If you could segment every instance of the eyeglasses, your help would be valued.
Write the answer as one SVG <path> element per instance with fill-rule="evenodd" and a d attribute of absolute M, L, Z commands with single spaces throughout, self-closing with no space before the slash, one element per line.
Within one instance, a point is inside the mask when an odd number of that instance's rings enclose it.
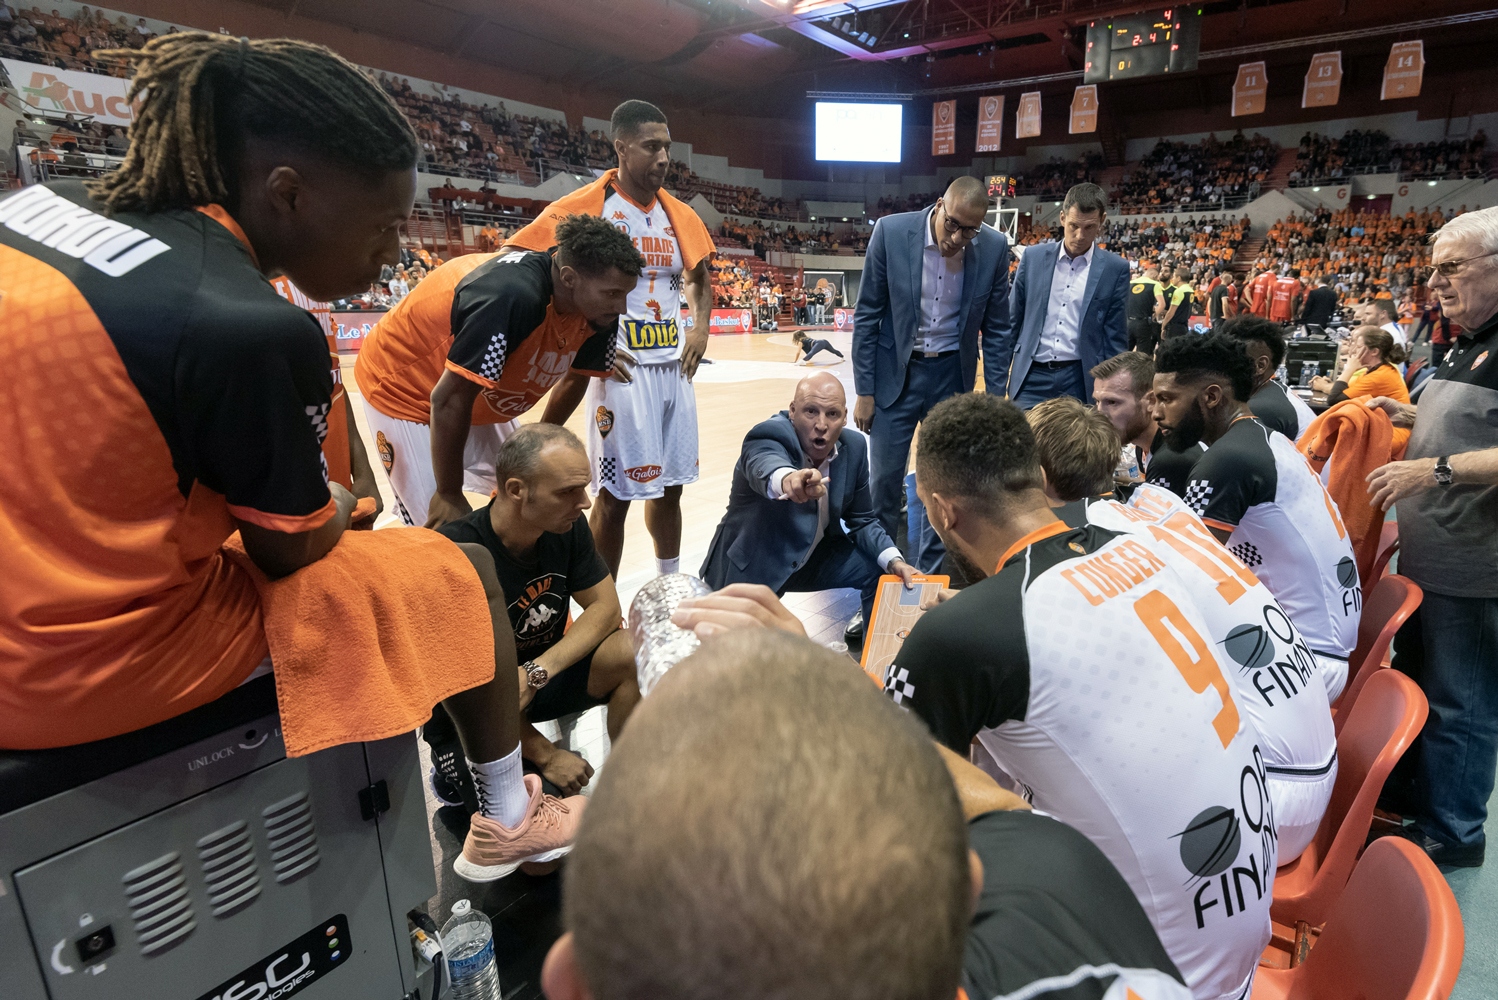
<path fill-rule="evenodd" d="M 1424 277 L 1427 282 L 1437 273 L 1446 278 L 1450 279 L 1460 272 L 1462 266 L 1472 261 L 1494 256 L 1498 256 L 1498 252 L 1491 252 L 1462 259 L 1442 262 L 1422 269 Z"/>
<path fill-rule="evenodd" d="M 981 225 L 976 227 L 964 227 L 955 222 L 948 214 L 943 203 L 941 204 L 942 216 L 942 224 L 945 231 L 951 237 L 959 234 L 968 239 L 976 238 L 981 229 Z"/>

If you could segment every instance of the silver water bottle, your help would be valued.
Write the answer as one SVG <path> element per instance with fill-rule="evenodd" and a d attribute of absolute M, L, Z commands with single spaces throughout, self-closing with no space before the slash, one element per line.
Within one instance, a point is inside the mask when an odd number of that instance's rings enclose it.
<path fill-rule="evenodd" d="M 630 606 L 628 622 L 637 668 L 638 683 L 642 696 L 647 696 L 661 677 L 678 662 L 693 653 L 701 644 L 694 632 L 676 627 L 669 619 L 684 599 L 708 595 L 712 590 L 701 579 L 688 574 L 674 573 L 656 577 L 640 588 Z"/>

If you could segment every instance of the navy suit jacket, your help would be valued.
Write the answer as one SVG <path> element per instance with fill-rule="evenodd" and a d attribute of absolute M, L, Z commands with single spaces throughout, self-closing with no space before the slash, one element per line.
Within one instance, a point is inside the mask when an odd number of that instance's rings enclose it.
<path fill-rule="evenodd" d="M 1087 402 L 1092 402 L 1092 379 L 1088 373 L 1096 364 L 1128 349 L 1126 306 L 1130 271 L 1126 260 L 1101 248 L 1094 249 L 1082 305 L 1080 339 L 1080 357 Z M 1058 240 L 1025 248 L 1016 273 L 1011 300 L 1011 322 L 1002 351 L 1003 364 L 994 371 L 1008 370 L 1007 394 L 1012 398 L 1019 392 L 1036 354 L 1048 309 L 1052 279 L 1061 244 Z"/>
<path fill-rule="evenodd" d="M 903 391 L 907 364 L 914 350 L 919 326 L 923 261 L 929 210 L 889 215 L 878 220 L 869 240 L 854 318 L 852 357 L 856 394 L 872 395 L 880 408 L 892 405 Z M 985 223 L 967 248 L 963 272 L 963 294 L 958 329 L 964 391 L 971 391 L 975 383 L 980 331 L 988 392 L 998 394 L 1009 355 L 998 350 L 1009 332 L 1009 243 L 1004 235 Z"/>
<path fill-rule="evenodd" d="M 767 493 L 770 475 L 777 469 L 803 467 L 801 445 L 786 410 L 749 430 L 733 475 L 728 509 L 716 531 L 699 576 L 715 590 L 735 582 L 760 583 L 778 592 L 792 575 L 804 565 L 818 525 L 818 501 L 771 500 Z M 878 520 L 872 505 L 867 440 L 858 430 L 845 429 L 840 436 L 837 453 L 830 463 L 828 489 L 829 521 L 821 544 L 843 536 L 873 561 L 894 543 Z"/>

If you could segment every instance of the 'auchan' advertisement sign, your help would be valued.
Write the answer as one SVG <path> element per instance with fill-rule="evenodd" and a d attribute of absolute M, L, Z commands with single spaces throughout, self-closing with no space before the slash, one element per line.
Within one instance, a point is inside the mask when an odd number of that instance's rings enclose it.
<path fill-rule="evenodd" d="M 128 127 L 134 121 L 134 109 L 127 98 L 130 81 L 100 74 L 66 70 L 7 58 L 0 61 L 16 90 L 25 102 L 42 110 L 92 116 L 102 122 Z"/>

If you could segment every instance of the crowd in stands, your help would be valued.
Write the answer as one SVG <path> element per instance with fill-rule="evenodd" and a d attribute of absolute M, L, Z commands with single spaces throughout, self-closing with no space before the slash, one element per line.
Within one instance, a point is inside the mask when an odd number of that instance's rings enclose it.
<path fill-rule="evenodd" d="M 719 231 L 720 237 L 727 237 L 730 245 L 737 245 L 752 249 L 758 254 L 770 251 L 836 254 L 846 252 L 860 254 L 867 248 L 867 236 L 857 232 L 847 238 L 839 237 L 829 226 L 818 229 L 773 223 L 769 225 L 756 221 L 741 224 L 726 219 Z"/>
<path fill-rule="evenodd" d="M 1084 182 L 1095 182 L 1105 167 L 1101 154 L 1089 153 L 1070 160 L 1056 158 L 1014 174 L 1012 196 L 1034 195 L 1059 198 L 1073 185 Z M 941 196 L 941 191 L 908 195 L 881 197 L 869 213 L 870 221 L 891 214 L 926 209 Z"/>
<path fill-rule="evenodd" d="M 399 264 L 382 268 L 381 277 L 363 294 L 334 302 L 332 307 L 336 310 L 388 310 L 400 302 L 434 270 L 444 262 L 442 258 L 423 247 L 410 247 L 401 249 Z M 493 246 L 496 250 L 503 238 L 503 232 L 486 226 L 486 232 L 493 233 Z"/>
<path fill-rule="evenodd" d="M 8 23 L 0 40 L 0 55 L 67 70 L 86 71 L 121 77 L 128 75 L 124 63 L 108 63 L 95 60 L 91 54 L 96 50 L 121 48 L 138 49 L 157 36 L 143 17 L 132 20 L 122 13 L 112 20 L 102 11 L 95 11 L 84 5 L 75 17 L 64 17 L 55 8 L 48 14 L 35 5 L 29 9 L 17 9 L 5 4 L 0 11 L 0 19 Z M 177 32 L 177 27 L 169 27 L 167 33 Z"/>
<path fill-rule="evenodd" d="M 1170 209 L 1198 211 L 1215 207 L 1234 208 L 1259 195 L 1276 160 L 1278 148 L 1272 141 L 1258 134 L 1249 140 L 1240 130 L 1225 143 L 1212 134 L 1197 144 L 1161 141 L 1123 177 L 1112 197 L 1115 211 L 1122 214 Z"/>
<path fill-rule="evenodd" d="M 681 161 L 672 160 L 665 185 L 683 200 L 689 200 L 700 193 L 720 212 L 753 218 L 794 221 L 802 219 L 803 207 L 796 200 L 767 196 L 757 188 L 729 185 L 702 178 Z"/>
<path fill-rule="evenodd" d="M 1478 178 L 1486 175 L 1486 136 L 1482 129 L 1468 139 L 1421 143 L 1396 143 L 1385 132 L 1353 130 L 1338 139 L 1308 132 L 1300 139 L 1295 165 L 1289 176 L 1291 187 L 1336 182 L 1357 174 L 1398 173 L 1404 180 Z"/>
<path fill-rule="evenodd" d="M 1345 301 L 1359 301 L 1370 294 L 1401 299 L 1416 283 L 1421 268 L 1429 264 L 1428 236 L 1467 208 L 1463 205 L 1459 210 L 1444 214 L 1439 208 L 1397 216 L 1346 209 L 1334 212 L 1326 209 L 1278 220 L 1268 230 L 1265 244 L 1254 266 L 1283 272 L 1298 269 L 1304 281 L 1326 276 Z"/>

